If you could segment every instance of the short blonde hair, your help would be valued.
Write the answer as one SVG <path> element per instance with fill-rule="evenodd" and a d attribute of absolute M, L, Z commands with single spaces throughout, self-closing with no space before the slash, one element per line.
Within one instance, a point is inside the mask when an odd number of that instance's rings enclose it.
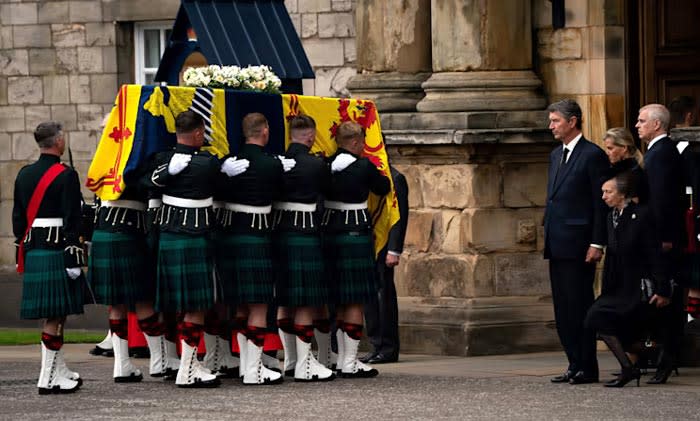
<path fill-rule="evenodd" d="M 243 134 L 245 138 L 257 137 L 261 135 L 264 128 L 268 127 L 268 122 L 266 118 L 263 114 L 259 113 L 249 113 L 243 118 L 242 125 Z"/>
<path fill-rule="evenodd" d="M 361 125 L 353 121 L 347 121 L 342 123 L 338 128 L 336 138 L 337 144 L 345 144 L 350 141 L 357 138 L 364 138 L 365 133 Z"/>

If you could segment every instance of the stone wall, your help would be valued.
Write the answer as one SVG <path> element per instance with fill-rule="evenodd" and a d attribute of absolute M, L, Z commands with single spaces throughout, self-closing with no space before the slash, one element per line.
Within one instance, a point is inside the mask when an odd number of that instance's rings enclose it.
<path fill-rule="evenodd" d="M 402 348 L 408 352 L 440 353 L 463 356 L 556 349 L 557 339 L 551 327 L 552 313 L 547 262 L 542 258 L 543 242 L 542 222 L 547 176 L 548 157 L 554 143 L 546 130 L 521 128 L 516 130 L 473 130 L 466 134 L 458 130 L 435 131 L 429 136 L 418 136 L 408 130 L 387 130 L 391 162 L 406 176 L 409 187 L 409 220 L 404 252 L 395 273 L 396 288 L 399 295 Z"/>
<path fill-rule="evenodd" d="M 110 111 L 117 88 L 117 71 L 114 22 L 103 20 L 103 1 L 24 1 L 1 4 L 0 12 L 0 265 L 14 265 L 14 253 L 12 245 L 11 216 L 14 178 L 20 167 L 37 158 L 38 152 L 32 133 L 38 122 L 50 119 L 61 121 L 64 125 L 68 140 L 73 152 L 76 168 L 84 181 L 91 156 L 95 149 L 103 116 Z M 92 196 L 84 189 L 85 197 Z"/>
<path fill-rule="evenodd" d="M 550 103 L 563 98 L 573 98 L 581 105 L 584 117 L 583 126 L 584 136 L 596 142 L 601 142 L 607 128 L 625 125 L 625 106 L 624 101 L 626 73 L 625 56 L 624 0 L 566 0 L 566 27 L 552 30 L 551 0 L 533 0 L 533 25 L 535 29 L 538 62 L 536 66 L 544 85 Z"/>
<path fill-rule="evenodd" d="M 285 4 L 311 63 L 314 68 L 316 79 L 304 86 L 305 94 L 310 95 L 336 97 L 347 97 L 351 95 L 346 87 L 348 80 L 357 73 L 355 66 L 356 58 L 355 23 L 355 0 L 285 0 Z"/>

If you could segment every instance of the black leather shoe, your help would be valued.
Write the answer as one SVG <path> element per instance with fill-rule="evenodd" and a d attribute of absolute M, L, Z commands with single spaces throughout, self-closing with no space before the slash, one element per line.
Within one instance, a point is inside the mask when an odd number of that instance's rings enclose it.
<path fill-rule="evenodd" d="M 368 364 L 377 364 L 390 363 L 397 362 L 398 360 L 398 356 L 390 356 L 383 354 L 377 354 L 376 356 L 372 358 L 367 361 Z"/>
<path fill-rule="evenodd" d="M 569 383 L 573 385 L 582 384 L 598 383 L 599 379 L 596 377 L 586 376 L 584 372 L 582 371 L 578 371 L 574 376 L 570 378 Z"/>
<path fill-rule="evenodd" d="M 371 359 L 375 358 L 380 354 L 374 351 L 366 354 L 363 357 L 359 358 L 359 361 L 364 363 L 368 363 Z"/>
<path fill-rule="evenodd" d="M 551 382 L 554 383 L 568 383 L 571 378 L 572 378 L 574 374 L 571 370 L 568 370 L 561 375 L 551 378 Z"/>

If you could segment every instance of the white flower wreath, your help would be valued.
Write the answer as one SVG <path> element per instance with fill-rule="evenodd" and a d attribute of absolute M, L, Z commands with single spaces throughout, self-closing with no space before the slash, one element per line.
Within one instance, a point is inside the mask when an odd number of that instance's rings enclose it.
<path fill-rule="evenodd" d="M 183 75 L 185 86 L 198 87 L 221 88 L 256 91 L 270 93 L 278 93 L 282 83 L 280 79 L 269 67 L 264 65 L 258 66 L 250 66 L 243 68 L 236 66 L 226 66 L 211 65 L 203 67 L 191 67 L 186 69 Z"/>

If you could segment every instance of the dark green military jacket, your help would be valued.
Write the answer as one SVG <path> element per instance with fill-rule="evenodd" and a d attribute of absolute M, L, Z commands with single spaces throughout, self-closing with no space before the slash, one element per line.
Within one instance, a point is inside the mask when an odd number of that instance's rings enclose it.
<path fill-rule="evenodd" d="M 266 153 L 261 146 L 250 144 L 244 144 L 237 155 L 237 159 L 247 159 L 250 163 L 248 169 L 238 176 L 227 178 L 223 184 L 223 193 L 221 197 L 228 203 L 260 207 L 265 206 L 271 206 L 273 202 L 279 195 L 282 183 L 283 168 L 281 162 L 275 157 Z M 272 229 L 272 219 L 271 215 L 260 218 L 252 214 L 239 212 L 227 212 L 223 228 L 227 231 L 250 233 L 266 232 Z"/>
<path fill-rule="evenodd" d="M 371 192 L 380 196 L 386 195 L 390 190 L 390 180 L 368 159 L 351 153 L 340 147 L 335 154 L 327 159 L 330 164 L 341 153 L 353 155 L 357 160 L 342 171 L 333 173 L 331 177 L 331 181 L 324 200 L 354 204 L 362 203 L 368 200 L 369 194 Z M 326 209 L 324 213 L 323 224 L 325 232 L 339 232 L 362 231 L 371 230 L 371 217 L 367 210 L 359 211 L 338 211 Z"/>
<path fill-rule="evenodd" d="M 184 199 L 199 200 L 213 198 L 221 166 L 219 159 L 210 153 L 187 145 L 177 144 L 173 149 L 157 154 L 153 161 L 153 171 L 148 174 L 145 182 L 153 190 L 169 196 Z M 214 226 L 214 218 L 212 207 L 194 208 L 186 208 L 162 204 L 162 214 L 158 222 L 160 230 L 164 232 L 198 234 L 208 233 Z M 168 172 L 168 165 L 174 153 L 179 153 L 192 155 L 192 159 L 186 168 L 178 174 L 172 176 Z"/>
<path fill-rule="evenodd" d="M 61 218 L 63 222 L 63 227 L 39 228 L 32 228 L 25 242 L 25 251 L 32 248 L 53 249 L 64 249 L 66 267 L 77 267 L 85 264 L 79 240 L 79 228 L 81 220 L 81 204 L 82 198 L 77 171 L 67 167 L 52 183 L 48 188 L 39 207 L 36 218 Z M 52 165 L 61 161 L 59 156 L 42 153 L 36 162 L 22 168 L 19 172 L 15 181 L 13 213 L 13 232 L 18 245 L 27 230 L 27 208 L 30 200 L 41 178 Z"/>
<path fill-rule="evenodd" d="M 291 171 L 284 173 L 278 202 L 290 202 L 308 204 L 317 204 L 324 193 L 328 188 L 331 178 L 330 165 L 321 157 L 310 155 L 310 148 L 302 144 L 291 143 L 284 156 L 295 159 L 296 165 Z M 316 232 L 320 227 L 314 212 L 284 211 L 276 210 L 275 215 L 275 229 L 284 231 L 307 232 Z"/>

